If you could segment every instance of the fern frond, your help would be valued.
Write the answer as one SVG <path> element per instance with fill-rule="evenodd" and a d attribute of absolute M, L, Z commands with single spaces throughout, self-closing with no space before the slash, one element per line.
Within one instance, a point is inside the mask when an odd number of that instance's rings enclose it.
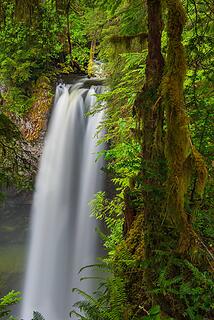
<path fill-rule="evenodd" d="M 82 277 L 81 276 L 80 281 L 89 280 L 103 280 L 103 278 L 101 277 L 91 276 L 87 276 L 89 277 Z"/>
<path fill-rule="evenodd" d="M 96 303 L 96 299 L 94 298 L 93 297 L 82 290 L 78 288 L 74 288 L 73 287 L 72 292 L 76 292 L 77 293 L 87 300 L 92 301 L 90 302 Z"/>
<path fill-rule="evenodd" d="M 73 315 L 79 317 L 79 319 L 84 320 L 88 320 L 88 319 L 76 311 L 75 310 L 71 310 L 73 311 L 70 311 L 69 316 L 71 317 Z"/>
<path fill-rule="evenodd" d="M 107 269 L 110 268 L 106 265 L 108 264 L 102 263 L 98 264 L 99 263 L 95 264 L 89 265 L 82 267 L 79 271 L 80 274 L 83 270 L 91 268 L 103 269 Z"/>

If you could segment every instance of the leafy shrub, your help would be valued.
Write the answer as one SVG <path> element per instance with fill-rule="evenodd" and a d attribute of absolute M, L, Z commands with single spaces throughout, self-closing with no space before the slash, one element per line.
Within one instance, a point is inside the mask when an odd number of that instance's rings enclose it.
<path fill-rule="evenodd" d="M 5 319 L 15 319 L 11 316 L 11 311 L 10 307 L 16 304 L 21 300 L 20 296 L 20 292 L 17 292 L 13 290 L 14 291 L 11 291 L 6 295 L 0 299 L 0 318 Z"/>

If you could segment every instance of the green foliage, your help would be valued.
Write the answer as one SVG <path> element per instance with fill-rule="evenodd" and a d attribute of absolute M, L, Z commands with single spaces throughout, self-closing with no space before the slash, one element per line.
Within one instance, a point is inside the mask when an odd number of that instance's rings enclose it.
<path fill-rule="evenodd" d="M 198 1 L 190 0 L 187 5 L 188 24 L 187 24 L 184 36 L 184 41 L 188 57 L 188 69 L 186 81 L 186 97 L 187 105 L 191 118 L 191 130 L 195 144 L 201 153 L 210 161 L 210 156 L 212 152 L 212 136 L 214 135 L 212 123 L 213 111 L 212 104 L 213 106 L 213 88 L 212 84 L 213 80 L 213 61 L 212 57 L 213 43 L 213 39 L 212 35 L 213 31 L 213 25 L 212 14 L 209 10 L 211 5 L 211 1 L 207 1 L 207 7 Z"/>
<path fill-rule="evenodd" d="M 133 105 L 138 91 L 143 84 L 143 77 L 145 69 L 143 63 L 145 58 L 144 53 L 128 53 L 120 55 L 120 63 L 117 67 L 119 78 L 113 82 L 112 90 L 100 95 L 99 99 L 105 99 L 107 106 L 107 115 L 101 128 L 105 128 L 107 131 L 101 142 L 107 143 L 111 142 L 111 146 L 105 153 L 105 158 L 107 162 L 106 169 L 113 177 L 112 181 L 116 187 L 119 197 L 124 200 L 124 193 L 129 189 L 133 187 L 132 184 L 133 178 L 138 176 L 141 166 L 141 146 L 139 142 L 136 138 L 139 132 L 139 128 L 134 120 L 132 112 Z M 102 108 L 106 106 L 102 104 L 96 107 L 95 110 Z"/>
<path fill-rule="evenodd" d="M 55 5 L 52 1 L 39 2 L 39 5 L 34 9 L 33 18 L 31 22 L 16 18 L 14 14 L 17 8 L 13 2 L 3 2 L 5 19 L 0 24 L 0 40 L 1 44 L 0 61 L 0 83 L 6 88 L 2 93 L 5 108 L 19 114 L 25 113 L 31 107 L 33 100 L 34 85 L 37 79 L 43 74 L 51 76 L 56 75 L 61 67 L 66 67 L 70 66 L 70 71 L 74 71 L 72 67 L 72 60 L 75 60 L 83 70 L 89 57 L 89 50 L 87 40 L 84 29 L 84 20 L 82 17 L 82 11 L 67 11 L 63 14 L 59 15 Z M 72 46 L 72 57 L 69 52 L 68 47 L 67 29 L 69 27 L 70 35 Z"/>
<path fill-rule="evenodd" d="M 131 0 L 129 1 L 122 1 L 123 5 L 118 11 L 121 12 L 120 17 L 121 15 L 121 20 L 120 24 L 121 34 L 127 34 L 131 35 L 139 33 L 146 30 L 146 23 L 145 16 L 146 18 L 145 11 L 146 11 L 145 4 L 140 0 Z"/>
<path fill-rule="evenodd" d="M 53 59 L 57 57 L 63 49 L 57 38 L 58 36 L 58 27 L 61 23 L 56 21 L 56 17 L 54 17 L 52 12 L 48 11 L 46 7 L 38 9 L 36 22 L 32 27 L 22 21 L 17 21 L 14 17 L 14 13 L 15 7 L 10 3 L 6 5 L 5 10 L 6 20 L 0 25 L 0 40 L 1 44 L 0 61 L 0 66 L 1 70 L 0 77 L 0 81 L 6 88 L 2 95 L 7 107 L 14 112 L 22 114 L 28 110 L 32 103 L 32 99 L 33 89 L 32 85 L 41 74 L 47 72 Z"/>
<path fill-rule="evenodd" d="M 13 290 L 6 295 L 1 298 L 0 299 L 0 318 L 4 320 L 18 320 L 12 316 L 11 313 L 11 307 L 15 305 L 20 302 L 21 298 L 20 296 L 20 292 L 17 292 Z M 45 320 L 45 318 L 38 312 L 34 311 L 32 320 Z"/>
<path fill-rule="evenodd" d="M 190 119 L 190 126 L 193 142 L 204 158 L 206 162 L 208 170 L 208 178 L 203 201 L 196 210 L 192 210 L 193 220 L 194 227 L 203 239 L 208 248 L 212 249 L 214 237 L 213 226 L 213 209 L 214 205 L 212 193 L 213 193 L 213 166 L 212 162 L 213 146 L 213 138 L 214 134 L 212 122 L 213 115 L 213 59 L 211 58 L 213 49 L 213 23 L 211 6 L 211 1 L 206 1 L 206 5 L 199 1 L 190 0 L 186 4 L 186 8 L 188 20 L 184 34 L 184 41 L 188 62 L 188 67 L 185 84 L 185 95 L 188 112 Z M 192 197 L 194 192 L 195 180 L 192 187 Z"/>
<path fill-rule="evenodd" d="M 111 199 L 108 199 L 105 193 L 101 192 L 96 195 L 96 199 L 91 201 L 92 213 L 96 218 L 104 221 L 109 231 L 107 236 L 103 235 L 104 245 L 108 250 L 108 255 L 113 258 L 116 252 L 117 245 L 121 243 L 123 239 L 123 232 L 125 201 L 125 196 L 128 189 L 132 194 L 138 193 L 139 189 L 140 181 L 138 180 L 136 185 L 133 185 L 133 179 L 137 177 L 141 168 L 141 144 L 136 140 L 136 136 L 138 129 L 132 114 L 132 108 L 138 91 L 143 84 L 145 68 L 143 63 L 145 60 L 145 53 L 125 53 L 120 56 L 120 63 L 117 67 L 118 72 L 120 72 L 120 77 L 115 82 L 110 91 L 108 91 L 98 96 L 98 100 L 105 100 L 107 104 L 98 104 L 95 108 L 94 112 L 98 111 L 102 108 L 107 108 L 107 116 L 99 130 L 105 129 L 107 131 L 100 143 L 111 143 L 111 146 L 104 153 L 107 174 L 112 177 L 112 181 L 115 186 L 116 195 Z M 140 199 L 136 204 L 137 206 L 141 205 Z"/>
<path fill-rule="evenodd" d="M 77 305 L 84 312 L 84 316 L 79 315 L 79 319 L 109 319 L 107 314 L 102 313 L 103 303 L 105 311 L 111 298 L 117 299 L 123 304 L 123 308 L 113 305 L 111 309 L 112 319 L 170 319 L 161 311 L 167 309 L 169 315 L 173 315 L 177 318 L 198 319 L 212 318 L 213 312 L 213 281 L 210 273 L 203 265 L 210 265 L 206 262 L 200 265 L 196 259 L 203 260 L 203 249 L 207 250 L 212 249 L 213 229 L 210 224 L 213 204 L 211 192 L 213 188 L 210 176 L 203 203 L 196 209 L 191 207 L 191 203 L 186 206 L 195 230 L 199 233 L 200 249 L 194 248 L 198 252 L 193 252 L 191 262 L 169 249 L 175 238 L 176 232 L 169 223 L 169 228 L 157 235 L 157 242 L 163 238 L 167 247 L 164 253 L 157 252 L 153 261 L 142 260 L 143 254 L 143 246 L 140 250 L 140 261 L 136 261 L 137 253 L 127 250 L 126 241 L 138 241 L 133 237 L 138 230 L 133 228 L 131 235 L 124 235 L 124 218 L 127 208 L 127 194 L 129 195 L 131 207 L 136 215 L 144 213 L 143 194 L 151 191 L 142 184 L 142 175 L 145 169 L 142 157 L 142 142 L 143 128 L 140 120 L 144 110 L 135 110 L 134 104 L 139 93 L 143 88 L 145 80 L 147 48 L 144 43 L 140 44 L 135 40 L 126 37 L 147 31 L 146 25 L 147 15 L 146 9 L 141 1 L 107 1 L 97 3 L 96 11 L 99 18 L 89 23 L 94 33 L 99 26 L 102 32 L 96 34 L 100 36 L 99 55 L 106 63 L 106 73 L 109 77 L 109 90 L 97 98 L 106 102 L 96 107 L 94 113 L 102 108 L 106 110 L 106 117 L 102 125 L 107 131 L 101 142 L 108 143 L 108 149 L 104 153 L 106 161 L 106 170 L 115 187 L 115 196 L 109 199 L 105 193 L 98 193 L 95 199 L 91 202 L 93 216 L 104 221 L 107 227 L 107 235 L 100 234 L 108 251 L 106 257 L 102 260 L 107 263 L 111 276 L 113 288 L 107 284 L 109 277 L 103 285 L 105 290 L 90 298 L 85 296 L 84 301 Z M 185 83 L 185 101 L 187 105 L 191 131 L 194 143 L 198 149 L 206 158 L 211 174 L 211 142 L 213 134 L 211 119 L 213 114 L 211 85 L 212 73 L 210 72 L 212 65 L 211 55 L 213 46 L 211 36 L 212 25 L 211 18 L 211 1 L 206 1 L 209 11 L 201 1 L 183 1 L 187 11 L 188 20 L 184 34 L 184 43 L 188 60 L 188 68 Z M 151 293 L 150 280 L 143 281 L 149 264 L 154 273 L 152 281 L 157 285 Z M 165 31 L 162 38 L 162 50 L 165 59 L 168 45 Z M 194 178 L 188 192 L 188 196 L 194 195 Z M 120 287 L 122 283 L 121 296 L 114 296 L 114 290 Z M 142 306 L 135 306 L 138 293 L 142 302 Z M 166 124 L 163 122 L 163 139 L 165 139 Z M 166 22 L 165 7 L 163 4 L 163 18 Z M 135 283 L 135 296 L 130 287 Z M 158 306 L 152 306 L 153 296 Z M 163 216 L 163 226 L 167 217 Z M 93 12 L 88 10 L 88 17 Z M 211 254 L 207 260 L 211 261 Z M 142 222 L 141 229 L 145 228 Z M 133 248 L 137 245 L 132 243 Z M 107 294 L 108 300 L 104 299 Z"/>
<path fill-rule="evenodd" d="M 11 133 L 11 124 L 8 123 L 2 127 L 3 119 L 3 114 L 8 120 L 15 118 L 20 125 L 32 106 L 39 112 L 37 114 L 35 109 L 34 114 L 38 115 L 41 110 L 40 106 L 36 104 L 38 97 L 38 83 L 44 76 L 49 78 L 50 85 L 58 74 L 63 72 L 67 73 L 74 72 L 75 68 L 73 65 L 74 60 L 79 69 L 85 70 L 89 54 L 89 47 L 84 27 L 84 19 L 83 12 L 85 8 L 84 2 L 73 2 L 68 10 L 64 10 L 60 11 L 55 1 L 50 0 L 44 1 L 8 1 L 2 0 L 0 3 L 0 41 L 1 45 L 0 56 L 0 157 L 1 161 L 0 170 L 0 184 L 5 186 L 14 183 L 20 187 L 29 187 L 35 167 L 31 166 L 30 163 L 36 162 L 32 155 L 25 151 L 24 142 L 19 133 L 14 137 Z M 68 41 L 70 35 L 72 53 L 69 52 Z M 47 88 L 47 95 L 51 96 L 52 85 Z M 37 127 L 42 126 L 41 122 L 36 123 Z M 47 98 L 44 104 L 48 103 Z"/>
<path fill-rule="evenodd" d="M 0 318 L 5 319 L 15 319 L 11 316 L 11 311 L 10 307 L 16 304 L 21 300 L 20 296 L 20 292 L 11 291 L 6 295 L 0 299 Z"/>
<path fill-rule="evenodd" d="M 213 304 L 214 292 L 214 283 L 210 273 L 206 271 L 201 271 L 191 263 L 189 261 L 180 259 L 175 257 L 171 257 L 171 258 L 160 252 L 157 252 L 157 256 L 160 258 L 165 256 L 165 264 L 161 263 L 161 270 L 157 280 L 157 286 L 154 292 L 158 295 L 162 294 L 170 299 L 176 299 L 180 300 L 180 310 L 187 318 L 192 320 L 195 319 L 200 320 L 204 319 L 205 315 L 212 314 L 214 306 Z M 172 270 L 174 271 L 172 275 Z"/>
<path fill-rule="evenodd" d="M 89 58 L 89 51 L 88 43 L 85 30 L 84 19 L 75 13 L 71 13 L 69 17 L 71 25 L 72 31 L 72 41 L 73 45 L 72 56 L 73 60 L 77 61 L 82 68 L 83 70 L 87 70 L 85 68 L 87 65 Z"/>
<path fill-rule="evenodd" d="M 149 310 L 149 312 L 148 316 L 147 316 L 142 319 L 147 320 L 161 320 L 160 313 L 161 309 L 160 311 L 160 306 L 157 305 L 153 307 Z"/>
<path fill-rule="evenodd" d="M 104 192 L 100 192 L 96 194 L 96 198 L 91 201 L 90 203 L 92 215 L 98 219 L 105 222 L 108 232 L 106 236 L 103 232 L 99 232 L 104 242 L 104 246 L 108 249 L 108 256 L 111 257 L 114 257 L 116 249 L 123 239 L 122 233 L 123 229 L 123 222 L 124 224 L 123 213 L 124 205 L 123 201 L 123 197 L 120 193 L 111 200 L 107 199 Z M 109 259 L 107 257 L 106 261 Z M 110 258 L 110 263 L 112 259 Z"/>

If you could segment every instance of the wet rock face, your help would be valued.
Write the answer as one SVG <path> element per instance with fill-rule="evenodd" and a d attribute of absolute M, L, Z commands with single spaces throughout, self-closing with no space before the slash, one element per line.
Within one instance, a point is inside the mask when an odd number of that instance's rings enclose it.
<path fill-rule="evenodd" d="M 28 141 L 32 141 L 34 142 L 38 140 L 42 137 L 47 125 L 47 120 L 49 112 L 52 106 L 53 100 L 53 95 L 54 93 L 51 86 L 49 79 L 45 77 L 41 77 L 41 78 L 37 80 L 33 95 L 34 101 L 30 110 L 26 116 L 22 121 L 21 126 L 21 131 L 24 137 Z"/>
<path fill-rule="evenodd" d="M 38 168 L 39 159 L 41 155 L 43 146 L 45 133 L 47 129 L 48 118 L 52 106 L 54 90 L 49 79 L 45 77 L 40 77 L 35 84 L 32 99 L 32 104 L 31 108 L 26 114 L 21 116 L 13 112 L 7 108 L 0 109 L 0 156 L 0 171 L 3 172 L 8 185 L 18 184 L 22 188 L 31 187 Z M 5 88 L 0 85 L 0 100 L 1 98 L 1 92 L 4 92 Z"/>

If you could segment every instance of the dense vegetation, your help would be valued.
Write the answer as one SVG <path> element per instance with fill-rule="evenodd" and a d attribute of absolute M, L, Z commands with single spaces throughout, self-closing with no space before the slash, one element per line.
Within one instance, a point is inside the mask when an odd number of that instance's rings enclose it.
<path fill-rule="evenodd" d="M 14 119 L 23 118 L 34 108 L 38 93 L 45 90 L 51 95 L 51 84 L 59 73 L 86 72 L 92 76 L 92 59 L 98 56 L 105 64 L 106 81 L 110 90 L 98 98 L 107 102 L 94 108 L 96 113 L 100 108 L 106 108 L 106 117 L 102 125 L 107 132 L 103 138 L 110 148 L 103 152 L 107 163 L 105 169 L 115 188 L 115 195 L 111 199 L 107 193 L 99 192 L 91 203 L 92 214 L 106 223 L 108 232 L 102 235 L 107 254 L 95 268 L 103 270 L 103 280 L 93 296 L 79 292 L 85 299 L 76 304 L 80 311 L 71 311 L 77 318 L 90 320 L 185 319 L 198 320 L 214 318 L 213 265 L 213 234 L 212 221 L 213 217 L 212 142 L 213 130 L 211 119 L 213 115 L 212 80 L 212 57 L 213 6 L 210 0 L 160 0 L 52 1 L 0 1 L 1 24 L 0 29 L 0 85 L 1 93 L 0 126 L 0 155 L 1 159 L 0 184 L 18 182 L 18 173 L 24 162 L 19 160 L 18 166 L 12 166 L 16 159 L 13 141 L 21 141 L 20 134 L 14 123 Z M 1 318 L 9 304 L 17 302 L 17 296 L 12 294 L 0 301 Z M 35 319 L 43 319 L 40 315 L 35 313 Z"/>

